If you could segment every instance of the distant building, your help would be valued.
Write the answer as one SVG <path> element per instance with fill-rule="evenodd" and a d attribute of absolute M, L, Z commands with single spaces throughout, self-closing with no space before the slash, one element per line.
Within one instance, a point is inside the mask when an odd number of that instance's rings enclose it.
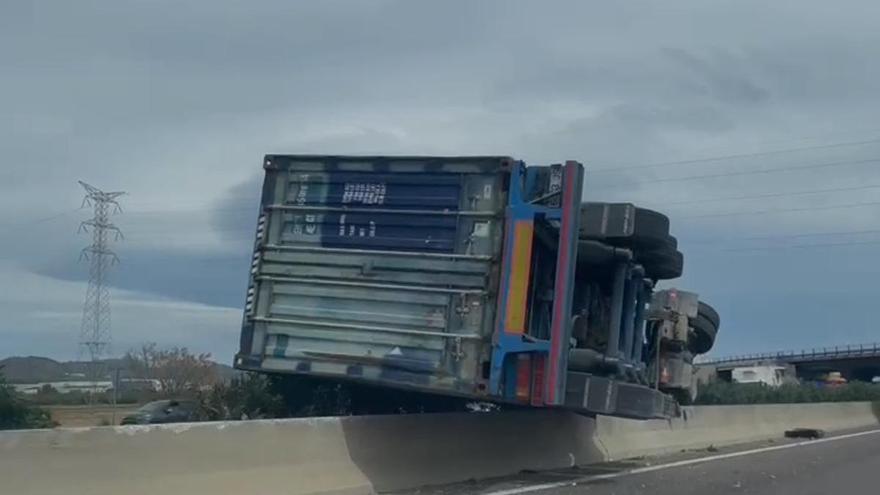
<path fill-rule="evenodd" d="M 14 389 L 21 393 L 29 395 L 36 395 L 47 386 L 62 394 L 77 392 L 89 393 L 93 392 L 102 393 L 112 389 L 114 384 L 110 381 L 61 381 L 59 382 L 45 382 L 29 384 L 13 384 Z"/>
<path fill-rule="evenodd" d="M 63 394 L 75 392 L 88 393 L 105 393 L 113 390 L 114 386 L 113 381 L 98 381 L 72 380 L 68 381 L 44 382 L 25 384 L 14 384 L 12 385 L 17 392 L 28 395 L 35 395 L 45 388 L 48 387 L 59 393 Z M 153 379 L 124 378 L 119 381 L 119 388 L 121 393 L 130 392 L 157 391 L 161 389 L 160 381 Z"/>
<path fill-rule="evenodd" d="M 737 383 L 761 383 L 773 387 L 777 387 L 787 382 L 787 367 L 778 365 L 764 365 L 758 366 L 735 367 L 730 370 L 731 381 Z"/>

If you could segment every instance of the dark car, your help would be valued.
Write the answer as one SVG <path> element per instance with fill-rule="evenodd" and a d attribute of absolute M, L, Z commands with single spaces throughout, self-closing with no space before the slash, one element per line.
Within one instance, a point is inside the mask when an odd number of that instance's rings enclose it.
<path fill-rule="evenodd" d="M 133 413 L 123 418 L 121 424 L 125 425 L 130 424 L 156 424 L 194 421 L 197 419 L 198 405 L 196 401 L 180 400 L 160 400 L 147 403 L 138 409 Z"/>

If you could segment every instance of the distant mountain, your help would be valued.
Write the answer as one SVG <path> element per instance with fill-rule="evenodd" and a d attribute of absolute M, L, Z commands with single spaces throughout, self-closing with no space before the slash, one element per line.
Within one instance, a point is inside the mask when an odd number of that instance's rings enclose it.
<path fill-rule="evenodd" d="M 60 362 L 46 357 L 32 356 L 20 357 L 16 356 L 0 360 L 0 372 L 5 378 L 8 383 L 36 383 L 83 379 L 87 372 L 90 363 L 81 361 Z M 110 359 L 104 361 L 105 369 L 110 370 L 119 369 L 121 378 L 128 378 L 129 373 L 123 359 Z M 231 367 L 220 363 L 214 363 L 217 374 L 222 380 L 229 380 L 239 372 Z"/>
<path fill-rule="evenodd" d="M 64 364 L 49 358 L 33 356 L 25 357 L 10 357 L 0 361 L 0 371 L 5 377 L 7 382 L 12 383 L 34 383 L 65 380 L 67 373 L 66 368 Z"/>

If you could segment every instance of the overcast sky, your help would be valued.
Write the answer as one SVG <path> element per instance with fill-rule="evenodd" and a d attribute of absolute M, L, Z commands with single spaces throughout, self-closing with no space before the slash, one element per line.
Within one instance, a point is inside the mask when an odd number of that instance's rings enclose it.
<path fill-rule="evenodd" d="M 114 246 L 122 261 L 113 276 L 113 333 L 117 352 L 144 341 L 185 345 L 229 363 L 235 351 L 264 153 L 505 154 L 539 165 L 573 158 L 585 163 L 588 199 L 632 201 L 668 212 L 686 258 L 685 276 L 674 285 L 697 291 L 720 311 L 724 323 L 714 355 L 880 341 L 875 314 L 880 263 L 880 6 L 879 2 L 777 1 L 409 1 L 71 1 L 6 0 L 0 8 L 0 356 L 29 354 L 75 359 L 87 266 L 76 259 L 89 236 L 76 234 L 79 221 L 88 218 L 77 179 L 107 190 L 125 190 L 124 213 L 113 218 L 127 238 Z"/>

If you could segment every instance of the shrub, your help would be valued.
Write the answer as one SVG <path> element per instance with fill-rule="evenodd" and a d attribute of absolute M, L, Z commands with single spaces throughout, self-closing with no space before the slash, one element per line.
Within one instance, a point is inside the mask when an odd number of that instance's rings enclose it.
<path fill-rule="evenodd" d="M 700 388 L 696 403 L 703 405 L 760 404 L 779 403 L 841 402 L 854 401 L 880 401 L 880 385 L 858 382 L 832 387 L 822 387 L 811 383 L 791 384 L 784 384 L 778 387 L 772 387 L 759 383 L 745 384 L 716 381 L 704 385 Z"/>
<path fill-rule="evenodd" d="M 2 374 L 0 374 L 0 430 L 11 429 L 50 428 L 54 426 L 54 423 L 49 412 L 29 404 L 15 391 L 13 387 L 7 384 Z"/>
<path fill-rule="evenodd" d="M 271 390 L 268 378 L 262 375 L 253 373 L 245 373 L 225 383 L 217 383 L 208 391 L 200 394 L 201 414 L 203 420 L 230 420 L 270 418 L 281 417 L 285 415 L 284 402 L 280 396 Z"/>

